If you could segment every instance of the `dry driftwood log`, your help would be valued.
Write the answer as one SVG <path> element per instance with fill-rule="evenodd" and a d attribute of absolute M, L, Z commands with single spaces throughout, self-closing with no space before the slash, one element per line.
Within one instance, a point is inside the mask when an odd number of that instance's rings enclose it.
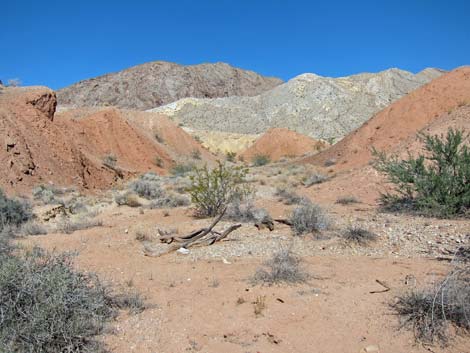
<path fill-rule="evenodd" d="M 226 238 L 233 231 L 241 227 L 241 224 L 236 224 L 231 226 L 222 232 L 215 231 L 214 228 L 224 215 L 226 210 L 225 208 L 214 220 L 209 227 L 196 230 L 187 235 L 179 236 L 164 233 L 163 231 L 159 230 L 158 231 L 160 235 L 160 241 L 167 244 L 175 243 L 163 252 L 158 253 L 148 247 L 144 247 L 144 252 L 146 256 L 151 256 L 155 257 L 175 251 L 181 248 L 189 248 L 189 247 L 202 244 L 207 245 L 211 245 Z"/>

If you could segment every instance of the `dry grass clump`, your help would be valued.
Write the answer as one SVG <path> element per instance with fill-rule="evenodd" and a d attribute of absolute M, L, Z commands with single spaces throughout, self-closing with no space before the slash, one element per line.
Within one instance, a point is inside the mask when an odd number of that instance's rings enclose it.
<path fill-rule="evenodd" d="M 300 204 L 307 201 L 308 200 L 304 197 L 300 196 L 294 191 L 290 189 L 281 188 L 277 188 L 276 193 L 275 191 L 275 196 L 279 197 L 280 201 L 282 201 L 285 205 L 289 205 Z"/>
<path fill-rule="evenodd" d="M 330 225 L 330 221 L 326 213 L 319 205 L 309 202 L 305 202 L 293 210 L 289 220 L 296 235 L 300 235 L 308 233 L 313 233 L 322 231 L 328 229 Z"/>
<path fill-rule="evenodd" d="M 247 223 L 252 222 L 260 222 L 270 220 L 272 219 L 268 212 L 264 209 L 256 207 L 251 200 L 245 201 L 241 201 L 238 199 L 234 199 L 228 206 L 224 217 L 229 220 L 237 222 Z"/>
<path fill-rule="evenodd" d="M 150 200 L 162 197 L 164 193 L 160 185 L 161 183 L 160 177 L 153 173 L 147 173 L 142 175 L 137 179 L 133 181 L 129 184 L 129 188 L 135 193 L 141 197 Z"/>
<path fill-rule="evenodd" d="M 313 185 L 322 183 L 328 180 L 330 178 L 327 176 L 319 173 L 315 173 L 307 177 L 303 180 L 303 184 L 305 187 L 309 187 Z"/>
<path fill-rule="evenodd" d="M 358 226 L 353 226 L 348 228 L 344 231 L 342 235 L 345 240 L 350 243 L 355 243 L 361 245 L 368 245 L 368 244 L 377 240 L 377 235 L 374 233 L 368 230 Z"/>
<path fill-rule="evenodd" d="M 359 203 L 359 201 L 356 197 L 352 196 L 345 196 L 343 197 L 339 197 L 336 201 L 337 204 L 346 205 L 352 204 Z"/>
<path fill-rule="evenodd" d="M 400 317 L 401 321 L 401 327 L 410 328 L 414 331 L 416 340 L 425 343 L 439 343 L 443 345 L 447 345 L 450 338 L 450 328 L 454 328 L 461 333 L 468 334 L 470 330 L 470 265 L 466 262 L 460 262 L 457 257 L 452 269 L 446 277 L 431 288 L 417 289 L 399 296 L 396 302 L 391 306 Z"/>
<path fill-rule="evenodd" d="M 190 205 L 191 201 L 187 196 L 170 193 L 163 195 L 159 198 L 153 200 L 146 206 L 151 209 L 168 208 L 172 208 L 186 206 Z"/>
<path fill-rule="evenodd" d="M 57 231 L 67 234 L 70 234 L 76 231 L 96 227 L 101 227 L 103 224 L 103 222 L 98 220 L 80 218 L 75 220 L 67 219 L 62 220 L 61 222 L 57 224 Z"/>
<path fill-rule="evenodd" d="M 43 225 L 35 221 L 28 221 L 21 226 L 19 232 L 20 234 L 28 236 L 40 235 L 44 235 L 48 233 L 47 228 Z"/>
<path fill-rule="evenodd" d="M 290 249 L 282 249 L 274 254 L 273 257 L 264 263 L 264 268 L 259 268 L 252 279 L 254 283 L 268 284 L 268 285 L 284 283 L 292 284 L 305 282 L 309 277 L 307 273 L 301 268 L 300 263 L 301 261 L 299 257 L 292 253 Z"/>
<path fill-rule="evenodd" d="M 127 205 L 125 206 L 134 207 L 138 207 L 142 206 L 142 204 L 139 199 L 137 195 L 131 192 L 124 192 L 126 193 L 116 195 L 114 198 L 115 202 L 120 206 Z"/>

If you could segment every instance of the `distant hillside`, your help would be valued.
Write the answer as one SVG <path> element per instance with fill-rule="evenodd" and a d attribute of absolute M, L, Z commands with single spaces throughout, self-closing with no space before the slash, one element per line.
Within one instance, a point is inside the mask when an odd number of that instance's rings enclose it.
<path fill-rule="evenodd" d="M 442 75 L 443 71 L 436 69 L 427 69 L 417 74 L 397 69 L 390 69 L 379 73 L 367 73 L 338 78 L 323 77 L 308 73 L 299 76 L 262 94 L 252 97 L 234 97 L 210 99 L 185 98 L 179 101 L 151 110 L 163 113 L 190 128 L 204 130 L 214 130 L 239 133 L 260 134 L 273 127 L 283 127 L 319 139 L 340 138 L 361 125 L 373 115 L 393 102 L 417 88 Z"/>
<path fill-rule="evenodd" d="M 144 110 L 167 104 L 186 97 L 208 98 L 238 96 L 253 96 L 264 92 L 282 83 L 282 80 L 276 78 L 264 77 L 254 72 L 233 67 L 224 63 L 204 64 L 189 66 L 184 66 L 169 62 L 157 61 L 132 67 L 125 70 L 82 81 L 57 91 L 58 102 L 60 106 L 80 107 L 103 106 L 109 105 L 120 108 Z"/>

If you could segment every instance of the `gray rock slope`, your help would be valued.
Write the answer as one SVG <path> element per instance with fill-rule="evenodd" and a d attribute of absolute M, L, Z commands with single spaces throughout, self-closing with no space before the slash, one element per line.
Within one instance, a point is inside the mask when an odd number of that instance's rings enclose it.
<path fill-rule="evenodd" d="M 330 139 L 339 139 L 362 124 L 376 113 L 396 100 L 422 85 L 441 75 L 443 71 L 436 69 L 426 69 L 417 74 L 397 69 L 391 69 L 377 73 L 367 73 L 338 78 L 323 77 L 309 73 L 298 76 L 285 83 L 255 97 L 236 97 L 209 99 L 186 98 L 151 110 L 164 113 L 184 125 L 195 129 L 254 134 L 263 132 L 272 127 L 285 127 L 315 138 Z"/>
<path fill-rule="evenodd" d="M 144 110 L 172 102 L 185 97 L 207 98 L 237 96 L 253 96 L 264 92 L 282 83 L 282 80 L 276 78 L 264 77 L 254 72 L 236 68 L 224 63 L 204 64 L 189 66 L 184 66 L 169 62 L 157 61 L 132 67 L 122 71 L 82 81 L 57 91 L 59 105 L 64 106 L 76 107 L 113 105 L 120 108 Z"/>

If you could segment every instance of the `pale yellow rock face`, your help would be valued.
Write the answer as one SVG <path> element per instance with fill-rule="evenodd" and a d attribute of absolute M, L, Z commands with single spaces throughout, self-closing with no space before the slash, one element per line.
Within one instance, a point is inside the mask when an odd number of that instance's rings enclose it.
<path fill-rule="evenodd" d="M 239 153 L 250 147 L 260 135 L 256 134 L 248 134 L 230 133 L 217 131 L 201 130 L 195 130 L 188 128 L 183 128 L 187 132 L 200 141 L 202 145 L 214 153 L 220 153 L 225 154 L 228 152 Z"/>

